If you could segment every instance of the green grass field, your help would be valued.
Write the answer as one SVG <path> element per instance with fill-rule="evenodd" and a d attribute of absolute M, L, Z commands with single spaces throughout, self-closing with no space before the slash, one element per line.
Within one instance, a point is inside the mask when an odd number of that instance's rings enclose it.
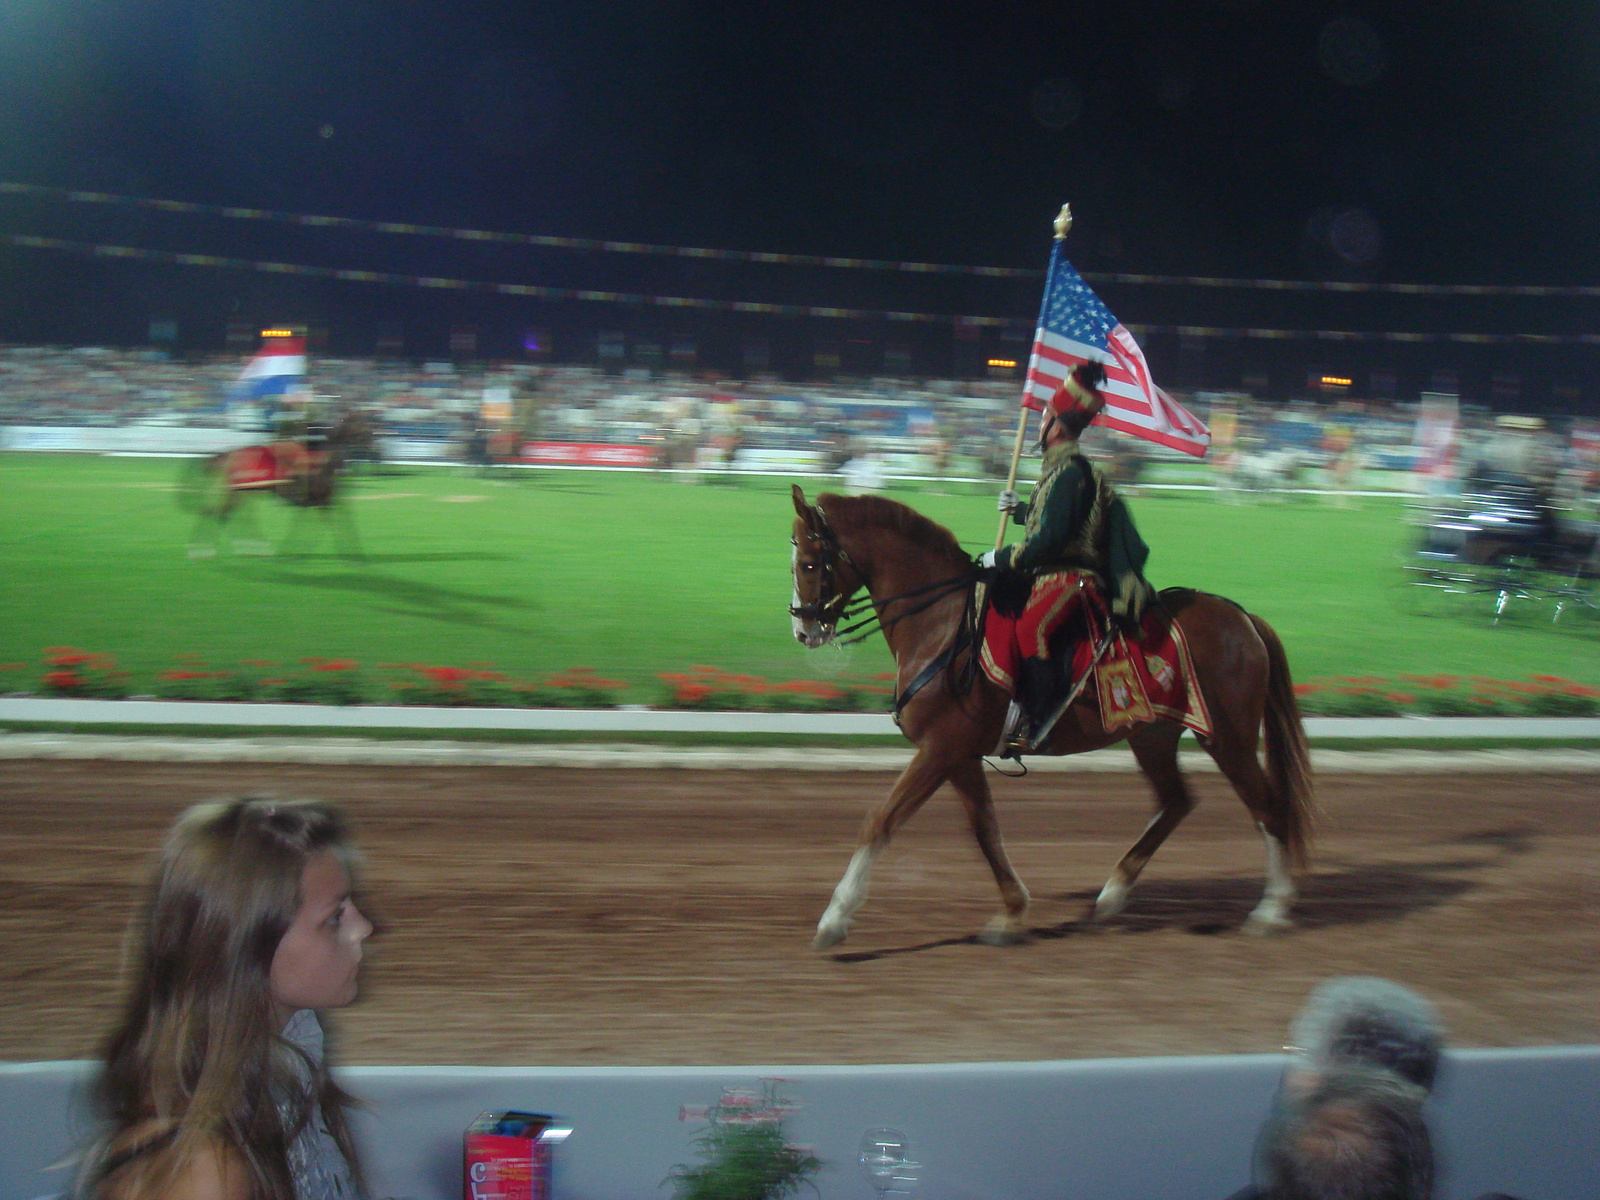
<path fill-rule="evenodd" d="M 346 562 L 316 514 L 297 514 L 270 497 L 254 504 L 261 531 L 275 543 L 292 534 L 312 546 L 306 557 L 185 556 L 193 519 L 174 503 L 179 460 L 0 454 L 0 661 L 11 665 L 0 690 L 33 690 L 47 647 L 64 645 L 113 655 L 139 682 L 177 665 L 180 654 L 228 665 L 244 659 L 350 658 L 366 667 L 399 661 L 458 666 L 486 664 L 527 680 L 581 665 L 630 684 L 624 699 L 648 702 L 658 695 L 657 673 L 703 664 L 778 680 L 865 677 L 890 666 L 881 638 L 848 651 L 800 649 L 789 630 L 789 481 L 772 477 L 698 486 L 646 474 L 522 471 L 489 480 L 447 467 L 355 479 L 349 508 L 367 558 Z M 1444 673 L 1514 679 L 1542 673 L 1600 686 L 1600 630 L 1591 616 L 1550 627 L 1547 609 L 1531 607 L 1495 628 L 1485 607 L 1446 617 L 1415 616 L 1403 602 L 1397 561 L 1406 534 L 1398 501 L 1374 498 L 1340 510 L 1313 500 L 1239 507 L 1216 503 L 1208 493 L 1145 493 L 1132 502 L 1152 554 L 1149 576 L 1156 586 L 1187 585 L 1227 595 L 1276 625 L 1287 646 L 1296 678 Z M 990 493 L 890 492 L 949 527 L 976 553 L 991 544 L 997 518 Z"/>

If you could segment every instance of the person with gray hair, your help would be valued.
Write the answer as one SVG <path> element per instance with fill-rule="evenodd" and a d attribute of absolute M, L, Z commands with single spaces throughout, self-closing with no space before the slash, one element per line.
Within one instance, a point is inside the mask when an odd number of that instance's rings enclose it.
<path fill-rule="evenodd" d="M 1363 1067 L 1339 1066 L 1323 1075 L 1303 1093 L 1285 1093 L 1267 1122 L 1258 1145 L 1258 1175 L 1262 1184 L 1256 1195 L 1268 1200 L 1428 1200 L 1432 1193 L 1434 1162 L 1430 1135 L 1421 1111 L 1427 1091 L 1387 1070 Z"/>
<path fill-rule="evenodd" d="M 1445 1036 L 1436 1011 L 1428 1001 L 1406 987 L 1381 978 L 1352 976 L 1329 979 L 1315 988 L 1290 1026 L 1290 1045 L 1285 1048 L 1292 1056 L 1286 1084 L 1301 1091 L 1332 1071 L 1346 1067 L 1367 1067 L 1386 1070 L 1426 1092 L 1432 1091 Z"/>

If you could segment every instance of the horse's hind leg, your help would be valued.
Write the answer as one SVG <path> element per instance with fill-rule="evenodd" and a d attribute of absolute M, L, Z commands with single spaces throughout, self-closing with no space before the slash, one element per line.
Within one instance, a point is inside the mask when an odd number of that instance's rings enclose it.
<path fill-rule="evenodd" d="M 981 760 L 973 759 L 960 764 L 950 773 L 950 781 L 960 796 L 975 838 L 981 851 L 994 874 L 1005 910 L 990 920 L 980 935 L 980 940 L 991 945 L 1010 945 L 1026 940 L 1025 922 L 1030 900 L 1028 891 L 1010 864 L 996 818 L 988 780 Z"/>
<path fill-rule="evenodd" d="M 887 846 L 895 830 L 914 814 L 950 774 L 951 763 L 920 747 L 894 785 L 883 805 L 865 820 L 860 842 L 818 925 L 812 945 L 818 949 L 826 949 L 846 940 L 851 919 L 865 901 L 870 874 L 876 859 Z"/>
<path fill-rule="evenodd" d="M 1290 869 L 1282 820 L 1271 803 L 1271 785 L 1257 758 L 1253 737 L 1248 744 L 1238 738 L 1216 737 L 1209 747 L 1211 754 L 1250 812 L 1262 834 L 1265 846 L 1265 886 L 1262 898 L 1247 919 L 1243 932 L 1259 936 L 1291 927 L 1290 910 L 1298 894 Z"/>
<path fill-rule="evenodd" d="M 328 523 L 336 526 L 336 532 L 342 545 L 343 556 L 347 559 L 357 561 L 364 561 L 365 557 L 355 522 L 353 510 L 348 504 L 333 500 L 324 510 Z"/>
<path fill-rule="evenodd" d="M 1119 862 L 1096 900 L 1092 914 L 1095 921 L 1104 921 L 1120 913 L 1126 905 L 1129 893 L 1139 875 L 1161 845 L 1194 807 L 1195 802 L 1178 764 L 1177 748 L 1183 729 L 1172 721 L 1141 725 L 1128 735 L 1128 743 L 1140 768 L 1154 789 L 1158 810 L 1138 839 Z"/>

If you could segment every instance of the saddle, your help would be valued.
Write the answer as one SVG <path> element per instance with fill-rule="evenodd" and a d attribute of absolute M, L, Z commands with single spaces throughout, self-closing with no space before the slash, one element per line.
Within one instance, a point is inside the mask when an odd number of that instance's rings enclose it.
<path fill-rule="evenodd" d="M 1203 737 L 1211 733 L 1209 713 L 1196 682 L 1184 633 L 1161 605 L 1150 605 L 1136 627 L 1113 620 L 1098 578 L 1088 572 L 1064 571 L 1038 577 L 1020 611 L 1008 609 L 1005 585 L 986 599 L 980 662 L 986 675 L 1015 698 L 999 752 L 1015 756 L 1042 746 L 1071 702 L 1086 694 L 1096 702 L 1105 732 L 1111 735 L 1159 719 L 1177 720 Z"/>

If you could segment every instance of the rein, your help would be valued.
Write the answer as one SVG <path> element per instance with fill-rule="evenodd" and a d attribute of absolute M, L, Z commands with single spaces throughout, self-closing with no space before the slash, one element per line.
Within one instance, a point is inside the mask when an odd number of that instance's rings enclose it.
<path fill-rule="evenodd" d="M 927 595 L 921 602 L 886 620 L 877 612 L 836 631 L 835 640 L 841 645 L 852 645 L 867 639 L 875 633 L 887 630 L 902 620 L 926 610 L 934 604 L 963 588 L 969 588 L 975 576 L 969 571 L 915 589 L 876 601 L 868 596 L 842 606 L 839 615 L 842 620 L 850 620 L 864 613 L 869 607 L 880 610 L 892 604 Z M 852 637 L 842 638 L 841 634 L 856 634 Z"/>

